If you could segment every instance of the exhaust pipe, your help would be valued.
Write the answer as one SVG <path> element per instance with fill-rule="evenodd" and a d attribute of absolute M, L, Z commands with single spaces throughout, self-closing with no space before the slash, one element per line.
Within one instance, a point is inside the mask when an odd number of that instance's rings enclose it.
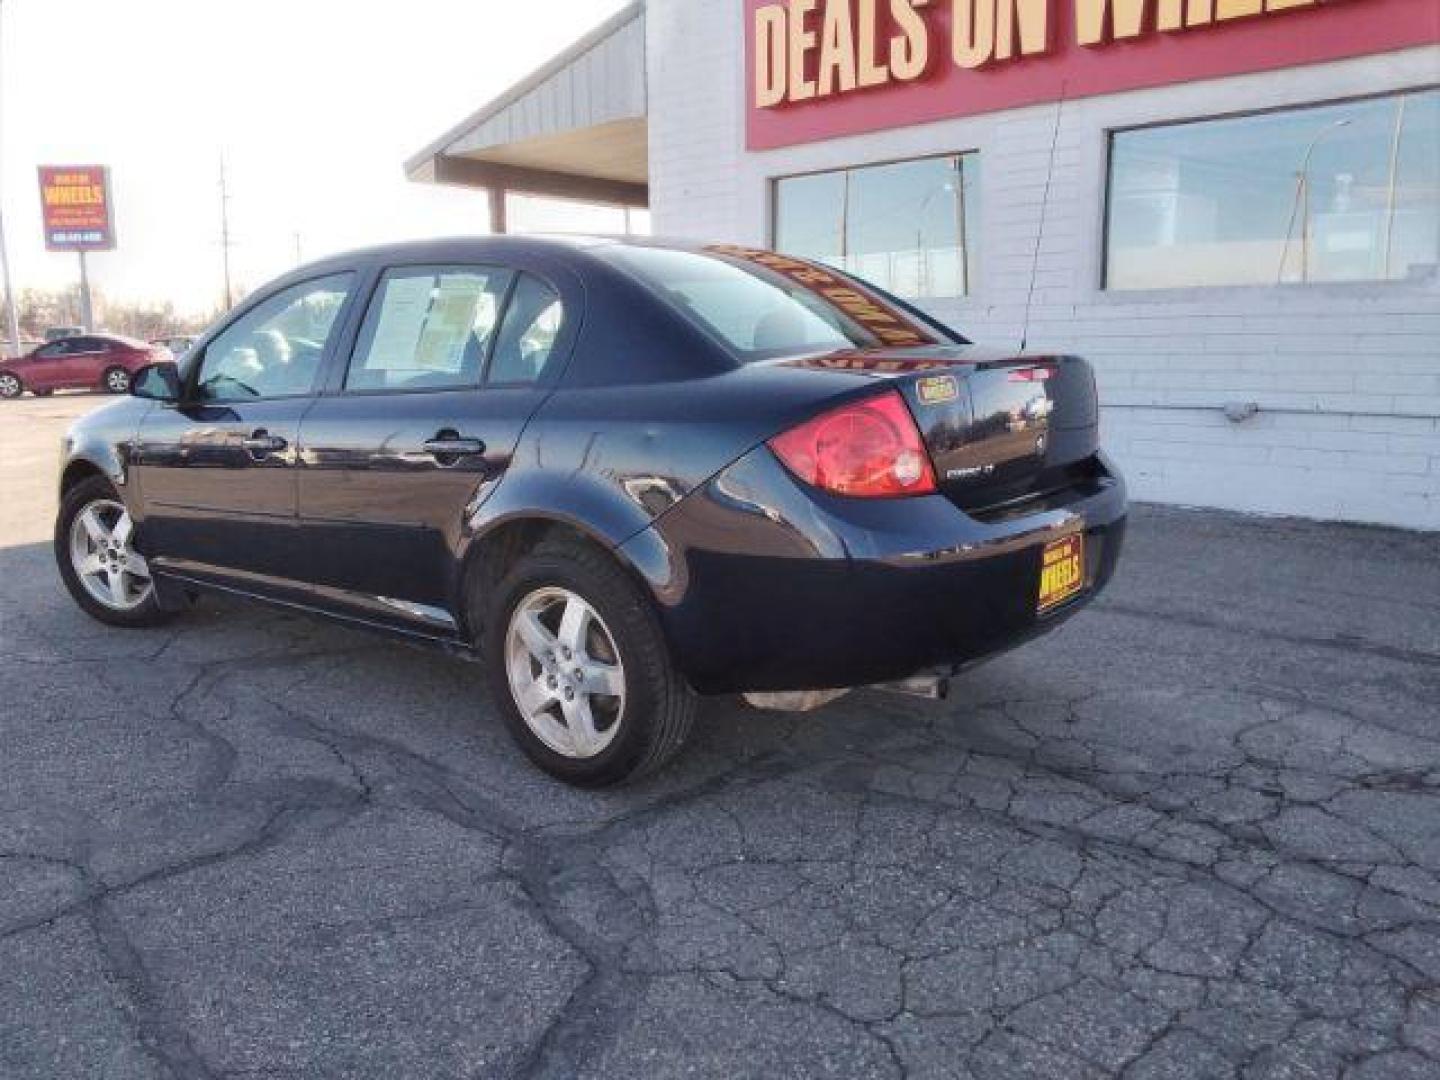
<path fill-rule="evenodd" d="M 850 692 L 849 688 L 827 690 L 784 692 L 747 692 L 741 696 L 754 708 L 768 711 L 809 712 L 825 706 Z M 948 697 L 951 679 L 947 676 L 917 676 L 893 682 L 874 684 L 864 688 L 940 702 Z"/>
<path fill-rule="evenodd" d="M 871 685 L 871 689 L 930 700 L 942 701 L 948 698 L 950 687 L 950 678 L 946 676 L 917 676 L 897 681 Z"/>

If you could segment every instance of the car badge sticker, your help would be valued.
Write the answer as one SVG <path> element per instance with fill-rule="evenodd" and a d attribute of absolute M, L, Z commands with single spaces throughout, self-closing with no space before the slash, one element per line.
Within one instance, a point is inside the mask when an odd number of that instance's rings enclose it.
<path fill-rule="evenodd" d="M 955 400 L 958 396 L 959 391 L 958 382 L 953 375 L 925 377 L 918 382 L 918 391 L 920 399 L 923 403 L 930 405 L 940 404 Z"/>

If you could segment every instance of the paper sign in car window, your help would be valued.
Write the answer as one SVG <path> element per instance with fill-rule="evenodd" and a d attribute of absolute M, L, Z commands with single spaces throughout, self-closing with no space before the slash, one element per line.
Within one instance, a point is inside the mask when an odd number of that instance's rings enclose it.
<path fill-rule="evenodd" d="M 379 323 L 364 366 L 368 371 L 387 371 L 414 369 L 417 349 L 429 310 L 434 278 L 428 275 L 391 278 L 386 283 Z"/>
<path fill-rule="evenodd" d="M 461 370 L 465 350 L 476 327 L 478 309 L 484 292 L 485 279 L 478 275 L 442 275 L 438 286 L 433 292 L 429 312 L 415 353 L 415 367 L 425 370 L 457 373 Z"/>

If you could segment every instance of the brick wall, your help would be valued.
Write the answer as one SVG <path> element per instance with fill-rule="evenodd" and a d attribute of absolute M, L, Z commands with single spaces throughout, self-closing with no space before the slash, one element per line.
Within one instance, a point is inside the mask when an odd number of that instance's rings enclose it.
<path fill-rule="evenodd" d="M 739 236 L 737 161 L 743 151 L 743 62 L 739 0 L 650 0 L 647 9 L 647 49 L 651 203 L 657 235 L 727 238 Z"/>
<path fill-rule="evenodd" d="M 739 0 L 650 0 L 648 61 L 652 203 L 656 233 L 769 243 L 770 178 L 805 171 L 977 148 L 981 155 L 982 216 L 981 280 L 973 297 L 934 304 L 937 313 L 979 340 L 1019 343 L 1035 265 L 1027 336 L 1032 347 L 1082 351 L 1099 372 L 1107 444 L 1125 469 L 1137 499 L 1440 529 L 1440 282 L 1112 292 L 1100 289 L 1106 132 L 1119 127 L 1328 100 L 1434 83 L 1440 49 L 1426 48 L 1304 68 L 1035 107 L 756 154 L 744 152 L 743 44 Z M 1227 421 L 1220 408 L 1229 401 L 1256 402 L 1261 412 L 1239 425 Z"/>

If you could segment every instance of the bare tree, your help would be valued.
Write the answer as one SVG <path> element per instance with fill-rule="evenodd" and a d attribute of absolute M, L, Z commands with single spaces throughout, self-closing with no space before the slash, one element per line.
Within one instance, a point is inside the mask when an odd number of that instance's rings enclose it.
<path fill-rule="evenodd" d="M 97 290 L 93 298 L 97 325 L 88 329 L 102 330 L 143 339 L 198 332 L 219 315 L 218 311 L 197 316 L 178 313 L 170 301 L 132 302 L 113 300 Z M 18 315 L 23 337 L 38 340 L 48 327 L 80 325 L 80 302 L 78 285 L 58 290 L 26 290 L 18 296 Z"/>

